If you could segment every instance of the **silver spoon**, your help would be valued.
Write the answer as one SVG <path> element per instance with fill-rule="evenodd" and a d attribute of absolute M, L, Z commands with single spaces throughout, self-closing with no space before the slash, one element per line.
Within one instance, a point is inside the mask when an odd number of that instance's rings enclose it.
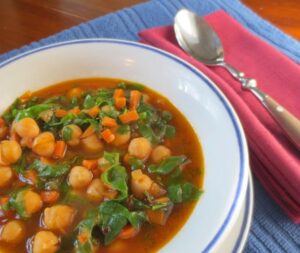
<path fill-rule="evenodd" d="M 239 71 L 224 61 L 224 51 L 220 40 L 218 36 L 203 18 L 188 10 L 182 9 L 175 15 L 174 29 L 177 40 L 182 49 L 194 58 L 210 66 L 217 66 L 225 68 L 234 78 L 241 82 L 242 86 L 245 90 L 251 91 L 261 102 L 285 132 L 293 144 L 300 150 L 300 120 L 298 119 L 272 98 L 257 88 L 257 84 L 255 79 L 246 78 L 243 72 Z"/>

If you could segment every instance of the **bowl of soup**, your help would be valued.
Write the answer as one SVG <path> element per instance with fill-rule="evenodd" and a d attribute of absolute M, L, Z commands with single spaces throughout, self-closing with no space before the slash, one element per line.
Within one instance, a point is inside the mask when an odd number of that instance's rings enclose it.
<path fill-rule="evenodd" d="M 237 218 L 244 201 L 248 177 L 248 152 L 243 131 L 237 116 L 228 101 L 210 80 L 187 63 L 161 50 L 130 41 L 95 39 L 71 41 L 40 48 L 8 60 L 0 65 L 0 90 L 3 95 L 0 107 L 0 249 L 4 252 L 18 252 L 49 253 L 60 252 L 101 253 L 192 252 L 212 251 L 229 232 Z"/>

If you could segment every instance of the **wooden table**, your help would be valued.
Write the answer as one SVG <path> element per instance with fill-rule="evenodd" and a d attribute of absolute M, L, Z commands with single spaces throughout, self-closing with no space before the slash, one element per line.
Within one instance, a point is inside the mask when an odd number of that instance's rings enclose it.
<path fill-rule="evenodd" d="M 126 7 L 139 3 L 145 2 L 145 0 L 0 0 L 0 53 L 2 53 L 48 36 L 70 27 L 105 14 Z M 257 13 L 271 22 L 295 38 L 300 39 L 300 0 L 241 0 Z"/>

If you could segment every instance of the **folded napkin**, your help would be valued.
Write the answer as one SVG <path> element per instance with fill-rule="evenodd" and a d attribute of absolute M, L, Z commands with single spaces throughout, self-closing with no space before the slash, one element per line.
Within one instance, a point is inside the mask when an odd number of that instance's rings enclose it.
<path fill-rule="evenodd" d="M 168 51 L 191 63 L 214 81 L 232 103 L 240 118 L 246 133 L 249 145 L 252 170 L 268 192 L 295 223 L 300 223 L 300 152 L 292 145 L 283 132 L 263 106 L 251 93 L 243 90 L 240 83 L 232 78 L 227 71 L 219 67 L 208 67 L 184 53 L 177 44 L 174 33 L 173 28 L 169 26 L 150 29 L 140 33 L 141 41 Z M 294 62 L 264 41 L 243 28 L 236 20 L 223 11 L 219 11 L 205 17 L 206 21 L 212 26 L 220 37 L 225 49 L 225 58 L 227 62 L 244 72 L 246 76 L 256 78 L 259 87 L 293 113 L 300 119 L 300 67 Z"/>

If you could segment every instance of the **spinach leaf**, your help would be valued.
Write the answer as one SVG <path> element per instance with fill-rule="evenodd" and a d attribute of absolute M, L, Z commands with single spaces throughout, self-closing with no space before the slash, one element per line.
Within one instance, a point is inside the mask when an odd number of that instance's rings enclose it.
<path fill-rule="evenodd" d="M 141 210 L 148 209 L 151 207 L 140 200 L 136 198 L 132 195 L 129 197 L 129 206 L 130 206 L 135 210 Z"/>
<path fill-rule="evenodd" d="M 169 185 L 168 190 L 168 195 L 172 202 L 177 203 L 189 202 L 190 201 L 196 200 L 200 197 L 201 193 L 201 191 L 196 187 L 192 184 L 188 182 L 185 182 L 180 184 L 181 183 L 173 184 Z"/>
<path fill-rule="evenodd" d="M 130 132 L 130 128 L 129 125 L 122 125 L 117 128 L 117 133 L 120 134 L 128 134 L 126 133 Z"/>
<path fill-rule="evenodd" d="M 19 214 L 21 218 L 29 218 L 30 216 L 27 212 L 24 205 L 24 196 L 26 192 L 29 188 L 28 187 L 24 187 L 22 188 L 21 188 L 12 192 L 11 193 L 9 197 L 9 201 L 7 206 L 4 208 L 14 210 Z"/>
<path fill-rule="evenodd" d="M 115 152 L 106 152 L 105 150 L 104 155 L 104 159 L 110 163 L 111 167 L 118 165 L 119 165 L 119 158 L 120 160 L 119 156 L 120 157 L 119 153 Z"/>
<path fill-rule="evenodd" d="M 154 143 L 158 143 L 159 141 L 159 139 L 155 134 L 152 128 L 147 124 L 146 124 L 139 122 L 138 124 L 138 128 L 141 135 L 146 138 L 151 142 Z"/>
<path fill-rule="evenodd" d="M 118 165 L 116 165 L 108 169 L 101 175 L 101 179 L 104 183 L 109 185 L 114 189 L 119 191 L 120 193 L 117 199 L 119 200 L 123 200 L 128 197 L 128 188 L 127 184 L 128 176 L 125 167 Z"/>
<path fill-rule="evenodd" d="M 28 117 L 36 119 L 38 118 L 40 113 L 47 110 L 53 109 L 58 106 L 55 104 L 37 104 L 39 105 L 34 105 L 25 109 L 19 111 L 16 116 L 15 119 L 17 121 L 18 121 L 26 117 Z"/>
<path fill-rule="evenodd" d="M 45 164 L 41 162 L 42 161 L 35 159 L 31 166 L 31 167 L 37 171 L 38 171 L 40 177 L 49 178 L 59 177 L 66 174 L 70 169 L 70 165 L 66 164 Z"/>
<path fill-rule="evenodd" d="M 171 119 L 172 121 L 172 113 L 171 113 L 168 111 L 162 111 L 161 115 L 163 120 L 167 121 L 168 123 Z"/>
<path fill-rule="evenodd" d="M 148 171 L 151 173 L 155 173 L 163 175 L 167 175 L 179 166 L 186 162 L 187 160 L 186 156 L 182 155 L 183 156 L 171 156 L 162 161 L 159 165 L 151 165 L 148 167 Z"/>
<path fill-rule="evenodd" d="M 134 90 L 143 91 L 145 87 L 145 86 L 139 83 L 129 83 L 128 86 L 129 89 Z"/>
<path fill-rule="evenodd" d="M 73 131 L 72 128 L 71 128 L 67 126 L 65 127 L 64 127 L 62 132 L 62 136 L 65 141 L 70 141 L 72 138 Z"/>
<path fill-rule="evenodd" d="M 75 247 L 76 253 L 88 253 L 93 252 L 94 248 L 93 237 L 93 231 L 94 227 L 100 224 L 100 216 L 98 208 L 90 209 L 86 216 L 86 218 L 81 221 L 77 226 L 78 234 L 77 238 L 82 238 L 75 241 Z"/>
<path fill-rule="evenodd" d="M 26 160 L 26 153 L 25 150 L 22 154 L 22 155 L 16 163 L 12 166 L 14 170 L 18 173 L 19 173 L 23 174 L 26 170 L 27 161 Z"/>
<path fill-rule="evenodd" d="M 89 109 L 93 107 L 94 105 L 95 107 L 96 102 L 94 98 L 91 94 L 87 94 L 85 97 L 83 104 L 83 106 L 85 109 Z"/>
<path fill-rule="evenodd" d="M 129 157 L 129 158 L 128 162 L 131 167 L 131 170 L 142 169 L 145 167 L 145 166 L 142 160 L 135 157 Z"/>
<path fill-rule="evenodd" d="M 146 217 L 145 213 L 140 211 L 138 212 L 131 212 L 125 207 L 117 202 L 113 201 L 106 201 L 101 204 L 99 208 L 102 225 L 102 230 L 104 234 L 104 244 L 106 245 L 113 241 L 116 237 L 121 231 L 124 226 L 129 222 L 134 228 L 139 229 L 142 223 L 146 221 Z"/>
<path fill-rule="evenodd" d="M 176 130 L 174 126 L 168 125 L 166 127 L 165 133 L 165 137 L 168 138 L 174 138 L 176 134 Z"/>

